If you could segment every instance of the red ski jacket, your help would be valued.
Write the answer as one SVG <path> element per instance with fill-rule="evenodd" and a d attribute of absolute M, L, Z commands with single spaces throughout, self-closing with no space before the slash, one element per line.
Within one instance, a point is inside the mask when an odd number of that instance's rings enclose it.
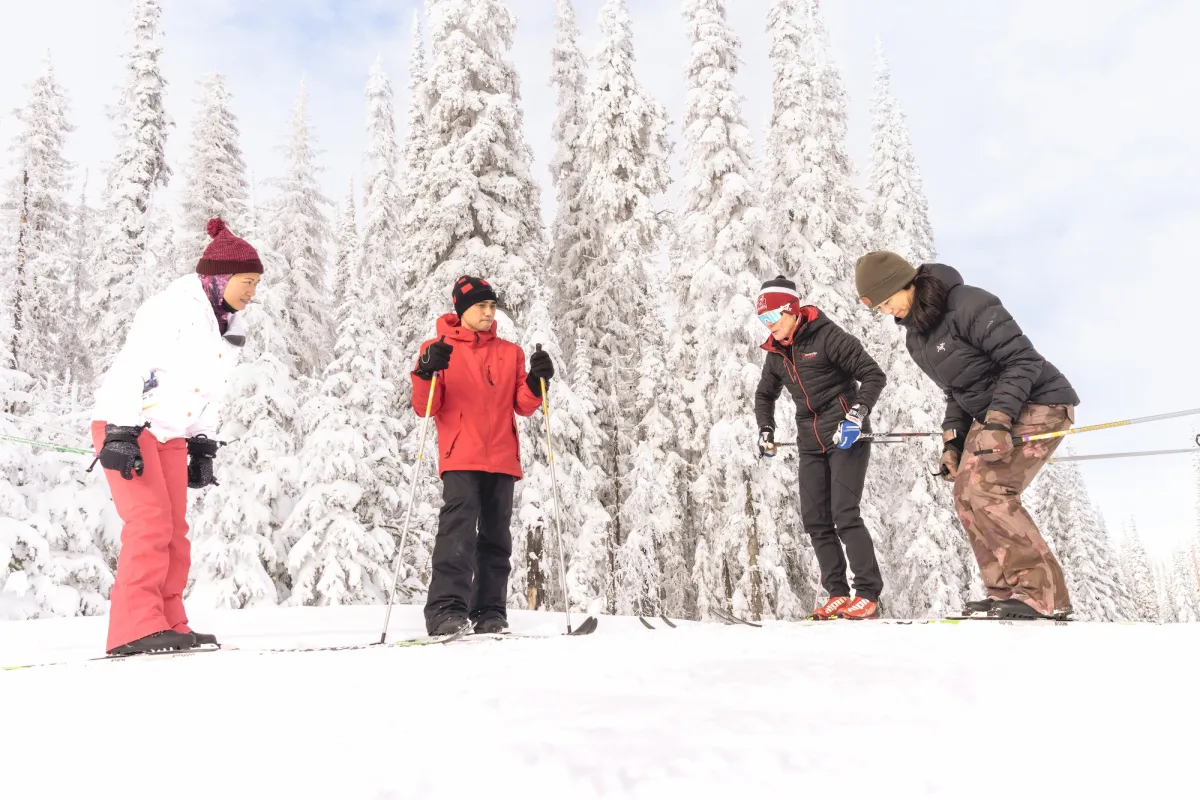
<path fill-rule="evenodd" d="M 531 416 L 543 403 L 528 387 L 525 354 L 519 345 L 497 337 L 495 322 L 489 332 L 477 333 L 461 327 L 457 315 L 450 313 L 437 319 L 437 332 L 453 349 L 448 368 L 438 374 L 431 411 L 437 428 L 439 476 L 450 470 L 493 472 L 512 475 L 519 480 L 523 477 L 515 415 Z M 418 416 L 424 417 L 432 382 L 410 372 L 413 386 L 412 404 Z M 422 343 L 421 354 L 436 339 Z"/>

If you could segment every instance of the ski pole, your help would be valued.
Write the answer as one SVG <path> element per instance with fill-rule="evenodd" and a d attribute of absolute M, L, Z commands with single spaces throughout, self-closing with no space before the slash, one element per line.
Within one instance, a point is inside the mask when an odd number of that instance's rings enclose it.
<path fill-rule="evenodd" d="M 1172 454 L 1183 454 L 1187 453 L 1200 455 L 1200 448 L 1192 448 L 1114 453 L 1087 455 L 1075 455 L 1050 458 L 1049 463 L 1106 459 L 1165 455 Z M 1200 436 L 1197 436 L 1197 444 L 1200 445 Z"/>
<path fill-rule="evenodd" d="M 392 586 L 380 640 L 378 644 L 386 644 L 386 636 L 397 585 L 399 572 L 403 563 L 403 551 L 407 541 L 412 511 L 417 489 L 416 482 L 423 457 L 428 425 L 431 414 L 438 373 L 434 373 L 431 381 L 422 428 L 420 443 L 410 482 L 410 496 L 405 518 L 400 546 L 397 555 Z"/>
<path fill-rule="evenodd" d="M 1061 431 L 1023 436 L 1014 436 L 1013 439 L 1022 443 L 1037 440 L 1060 437 L 1073 434 L 1113 428 L 1149 422 L 1200 414 L 1200 408 L 1190 410 L 1165 414 L 1136 418 L 1069 429 Z"/>
<path fill-rule="evenodd" d="M 10 435 L 0 435 L 0 440 L 9 441 L 41 447 L 60 452 L 82 455 L 95 455 L 94 451 L 47 443 Z"/>
<path fill-rule="evenodd" d="M 1192 415 L 1200 414 L 1200 408 L 1191 410 L 1104 423 L 1052 432 L 1022 436 L 1011 436 L 1015 445 L 1021 445 L 1032 441 L 1063 437 L 1067 435 L 1119 427 Z M 994 451 L 990 449 L 976 451 L 974 455 L 988 455 Z"/>
<path fill-rule="evenodd" d="M 544 378 L 539 378 L 542 398 L 542 405 L 545 424 L 546 443 L 552 482 L 555 517 L 554 526 L 559 554 L 559 564 L 560 580 L 564 597 L 564 609 L 566 616 L 568 635 L 572 634 L 572 627 L 569 608 L 569 600 L 565 572 L 565 559 L 561 534 L 559 497 L 551 438 L 550 420 L 548 402 L 548 395 Z M 537 343 L 536 348 L 538 352 L 542 351 L 542 345 Z"/>
<path fill-rule="evenodd" d="M 1 415 L 19 424 L 25 424 L 53 432 L 69 436 L 75 439 L 87 439 L 77 433 L 43 423 L 37 422 L 30 419 L 11 414 L 0 412 Z"/>
<path fill-rule="evenodd" d="M 900 443 L 922 438 L 929 438 L 940 436 L 940 433 L 904 432 L 883 432 L 879 433 L 861 433 L 858 440 L 868 440 L 877 443 Z M 775 447 L 797 447 L 797 442 L 777 442 Z"/>

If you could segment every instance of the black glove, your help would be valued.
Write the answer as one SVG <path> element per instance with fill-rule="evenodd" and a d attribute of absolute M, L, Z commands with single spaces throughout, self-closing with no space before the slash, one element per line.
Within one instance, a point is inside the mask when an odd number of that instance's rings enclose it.
<path fill-rule="evenodd" d="M 760 435 L 757 443 L 760 453 L 760 457 L 775 457 L 778 448 L 774 442 L 774 431 L 772 427 L 764 426 L 760 430 Z"/>
<path fill-rule="evenodd" d="M 446 369 L 449 365 L 451 353 L 454 347 L 439 339 L 438 341 L 431 343 L 421 355 L 417 367 L 413 373 L 424 380 L 430 380 L 435 373 Z"/>
<path fill-rule="evenodd" d="M 541 380 L 545 380 L 547 389 L 549 388 L 550 379 L 554 376 L 555 370 L 551 359 L 548 353 L 542 350 L 536 350 L 530 358 L 530 365 L 526 381 L 527 385 L 536 397 L 542 397 Z"/>
<path fill-rule="evenodd" d="M 144 462 L 137 439 L 145 428 L 138 426 L 120 426 L 109 424 L 105 428 L 105 441 L 98 455 L 99 460 L 103 468 L 119 472 L 125 480 L 132 480 L 135 474 L 140 477 L 144 471 Z"/>
<path fill-rule="evenodd" d="M 219 448 L 220 443 L 202 434 L 187 440 L 187 446 L 189 458 L 188 471 L 188 487 L 195 489 L 203 488 L 209 485 L 219 485 L 215 479 L 214 474 L 213 459 Z"/>

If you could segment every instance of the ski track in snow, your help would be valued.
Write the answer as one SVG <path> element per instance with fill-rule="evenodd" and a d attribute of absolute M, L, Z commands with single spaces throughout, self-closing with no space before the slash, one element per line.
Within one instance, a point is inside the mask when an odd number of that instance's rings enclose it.
<path fill-rule="evenodd" d="M 19 799 L 127 797 L 133 787 L 170 786 L 164 797 L 229 798 L 668 798 L 685 791 L 729 798 L 775 797 L 810 791 L 881 798 L 1144 797 L 1190 787 L 1195 742 L 1176 726 L 1190 728 L 1200 709 L 1194 670 L 1200 650 L 1200 625 L 1027 627 L 977 623 L 902 626 L 849 622 L 796 625 L 769 622 L 763 629 L 680 622 L 678 629 L 645 630 L 635 618 L 601 616 L 598 633 L 582 637 L 291 654 L 228 651 L 155 661 L 132 660 L 0 672 L 0 795 Z M 200 612 L 192 625 L 218 634 L 225 645 L 249 648 L 377 641 L 382 607 L 342 607 Z M 99 655 L 104 642 L 105 617 L 0 623 L 0 666 Z M 521 633 L 565 631 L 562 614 L 511 611 L 510 620 Z M 419 607 L 394 608 L 389 640 L 423 634 Z"/>

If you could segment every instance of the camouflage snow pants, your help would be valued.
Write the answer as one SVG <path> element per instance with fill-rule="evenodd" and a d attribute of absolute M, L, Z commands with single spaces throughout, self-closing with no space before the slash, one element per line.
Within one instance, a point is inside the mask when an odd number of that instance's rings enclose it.
<path fill-rule="evenodd" d="M 1020 496 L 1063 441 L 1058 437 L 1020 444 L 1002 461 L 986 462 L 974 455 L 983 426 L 975 422 L 968 433 L 953 490 L 956 509 L 974 552 L 989 599 L 1020 599 L 1044 615 L 1070 609 L 1070 600 L 1061 567 L 1021 502 Z M 1013 437 L 1065 430 L 1074 423 L 1074 408 L 1069 406 L 1025 405 L 1013 425 Z"/>

